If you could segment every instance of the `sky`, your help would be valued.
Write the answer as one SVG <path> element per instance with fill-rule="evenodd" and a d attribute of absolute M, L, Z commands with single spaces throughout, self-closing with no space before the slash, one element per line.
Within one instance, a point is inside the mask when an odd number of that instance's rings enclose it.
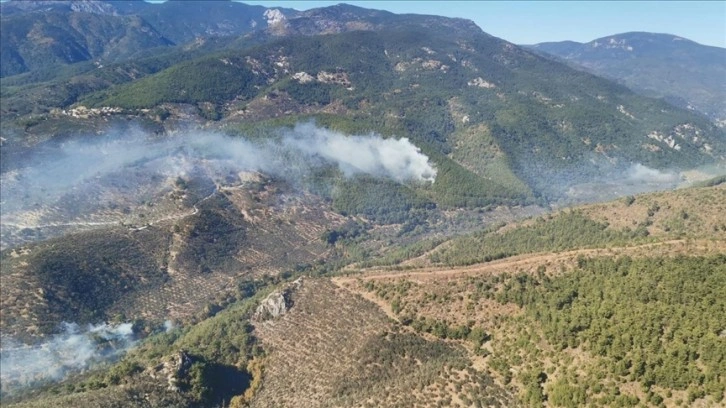
<path fill-rule="evenodd" d="M 639 31 L 674 34 L 703 44 L 726 48 L 726 1 L 719 0 L 711 1 L 371 1 L 297 1 L 251 0 L 243 3 L 262 5 L 269 7 L 285 7 L 301 10 L 332 5 L 343 2 L 361 7 L 385 10 L 398 13 L 430 14 L 471 19 L 485 32 L 516 44 L 532 44 L 540 42 L 568 40 L 586 42 L 609 35 L 633 31 Z"/>

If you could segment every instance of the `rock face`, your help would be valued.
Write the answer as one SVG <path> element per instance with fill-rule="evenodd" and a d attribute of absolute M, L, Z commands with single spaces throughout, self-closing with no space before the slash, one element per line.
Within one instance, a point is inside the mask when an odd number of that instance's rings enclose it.
<path fill-rule="evenodd" d="M 266 18 L 269 25 L 272 25 L 286 21 L 286 17 L 284 15 L 280 10 L 276 9 L 267 9 L 263 14 L 265 18 Z"/>
<path fill-rule="evenodd" d="M 268 30 L 274 35 L 285 35 L 288 24 L 288 21 L 284 14 L 280 10 L 276 9 L 268 9 L 264 12 L 263 17 L 267 20 Z"/>
<path fill-rule="evenodd" d="M 266 320 L 270 318 L 275 318 L 287 312 L 288 308 L 288 302 L 285 298 L 284 294 L 279 292 L 273 292 L 264 299 L 258 307 L 254 316 L 256 320 Z"/>
<path fill-rule="evenodd" d="M 253 320 L 258 321 L 265 321 L 271 319 L 273 319 L 285 314 L 293 305 L 292 294 L 302 286 L 302 278 L 299 278 L 284 288 L 284 289 L 270 293 L 260 304 L 257 308 L 253 316 Z"/>
<path fill-rule="evenodd" d="M 167 373 L 168 389 L 174 391 L 178 392 L 181 379 L 185 377 L 192 364 L 192 358 L 183 351 L 179 351 L 171 361 L 164 364 L 166 373 Z"/>
<path fill-rule="evenodd" d="M 185 351 L 181 350 L 169 358 L 168 360 L 152 369 L 149 374 L 153 378 L 166 378 L 168 385 L 167 389 L 176 392 L 180 392 L 180 383 L 186 376 L 193 362 L 192 358 Z"/>

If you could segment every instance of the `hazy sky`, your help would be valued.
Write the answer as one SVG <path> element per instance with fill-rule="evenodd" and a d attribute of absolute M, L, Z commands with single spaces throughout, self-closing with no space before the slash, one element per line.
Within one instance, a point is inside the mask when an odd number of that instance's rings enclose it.
<path fill-rule="evenodd" d="M 368 8 L 387 10 L 396 13 L 431 14 L 471 19 L 486 32 L 516 44 L 531 44 L 539 42 L 569 40 L 587 42 L 604 36 L 632 31 L 642 31 L 674 34 L 707 45 L 726 47 L 726 1 L 501 1 L 296 1 L 253 0 L 244 2 L 248 4 L 259 4 L 268 7 L 287 7 L 300 10 L 337 4 L 342 2 Z"/>

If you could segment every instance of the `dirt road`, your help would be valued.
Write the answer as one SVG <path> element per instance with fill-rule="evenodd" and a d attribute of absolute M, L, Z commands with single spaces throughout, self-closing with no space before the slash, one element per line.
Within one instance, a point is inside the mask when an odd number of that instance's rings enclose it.
<path fill-rule="evenodd" d="M 494 274 L 519 270 L 533 270 L 542 265 L 564 266 L 573 264 L 579 256 L 591 257 L 602 256 L 621 256 L 702 255 L 717 253 L 726 253 L 726 241 L 710 240 L 693 240 L 679 239 L 660 242 L 621 247 L 581 249 L 562 252 L 525 254 L 485 263 L 461 267 L 452 267 L 440 266 L 406 270 L 378 269 L 365 270 L 362 274 L 336 277 L 332 280 L 340 286 L 359 279 L 368 280 L 374 279 L 378 280 L 404 277 L 411 280 L 418 281 L 456 277 L 469 275 Z M 555 273 L 557 268 L 548 268 L 548 273 Z"/>

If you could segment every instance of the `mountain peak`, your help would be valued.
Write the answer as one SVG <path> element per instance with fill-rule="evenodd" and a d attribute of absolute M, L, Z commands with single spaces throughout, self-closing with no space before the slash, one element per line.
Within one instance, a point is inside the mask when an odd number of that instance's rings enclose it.
<path fill-rule="evenodd" d="M 396 14 L 383 10 L 369 9 L 344 3 L 340 3 L 335 5 L 311 9 L 300 12 L 281 10 L 277 8 L 268 9 L 265 14 L 271 34 L 278 36 L 283 35 L 309 35 L 328 34 L 362 30 L 368 31 L 398 27 L 405 25 L 412 25 L 430 27 L 441 27 L 445 32 L 470 35 L 474 32 L 481 34 L 481 29 L 471 20 L 430 15 L 408 14 Z"/>
<path fill-rule="evenodd" d="M 650 49 L 655 49 L 659 50 L 664 47 L 670 49 L 675 47 L 694 46 L 701 45 L 693 41 L 676 35 L 663 33 L 635 32 L 627 32 L 608 36 L 596 39 L 586 44 L 593 48 L 600 47 L 606 49 L 618 49 L 626 51 L 633 51 L 637 49 L 648 53 Z"/>
<path fill-rule="evenodd" d="M 726 75 L 726 49 L 702 45 L 691 40 L 673 34 L 642 32 L 627 32 L 599 38 L 584 44 L 568 41 L 537 44 L 531 48 L 577 64 L 593 73 L 621 81 L 632 89 L 650 96 L 659 96 L 680 107 L 699 111 L 718 123 L 726 123 L 726 89 L 723 85 L 723 79 Z"/>
<path fill-rule="evenodd" d="M 46 0 L 36 1 L 9 0 L 0 6 L 0 12 L 3 14 L 11 14 L 20 12 L 39 11 L 62 11 L 81 12 L 97 14 L 117 15 L 118 13 L 115 7 L 109 2 L 94 0 L 56 0 L 50 1 Z"/>

